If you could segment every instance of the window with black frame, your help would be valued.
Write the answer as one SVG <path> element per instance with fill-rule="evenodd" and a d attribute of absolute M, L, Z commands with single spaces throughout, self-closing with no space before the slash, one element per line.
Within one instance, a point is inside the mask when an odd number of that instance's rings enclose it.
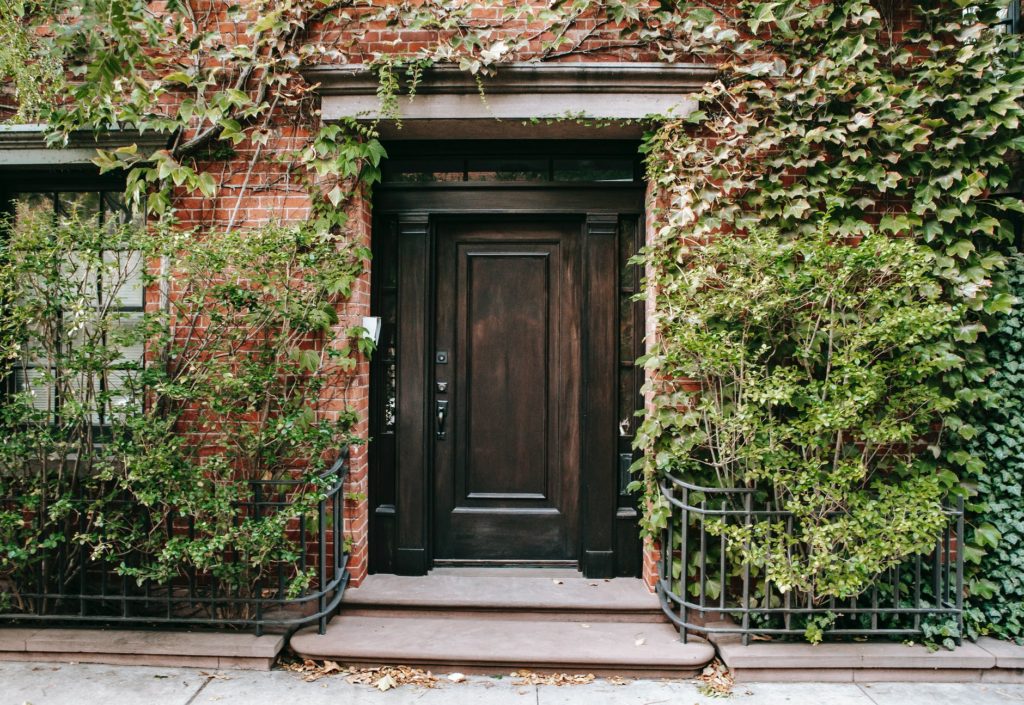
<path fill-rule="evenodd" d="M 144 366 L 144 341 L 141 333 L 145 304 L 145 263 L 139 251 L 127 248 L 123 228 L 132 218 L 118 190 L 82 190 L 78 191 L 36 191 L 6 194 L 10 218 L 6 254 L 19 278 L 19 302 L 32 314 L 26 323 L 27 337 L 5 383 L 8 395 L 23 395 L 25 421 L 90 427 L 101 430 L 108 428 L 116 415 L 131 413 L 140 406 L 128 387 Z"/>
<path fill-rule="evenodd" d="M 998 26 L 1002 28 L 1005 32 L 1017 34 L 1021 32 L 1021 5 L 1020 0 L 1010 0 L 1005 9 L 1001 11 L 1001 17 Z"/>

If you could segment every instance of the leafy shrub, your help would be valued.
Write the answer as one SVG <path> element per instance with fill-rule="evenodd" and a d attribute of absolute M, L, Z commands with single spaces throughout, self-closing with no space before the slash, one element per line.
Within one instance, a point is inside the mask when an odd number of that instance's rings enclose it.
<path fill-rule="evenodd" d="M 794 516 L 791 529 L 771 519 L 711 528 L 727 536 L 728 546 L 782 592 L 792 591 L 813 600 L 854 597 L 870 586 L 876 575 L 912 555 L 928 552 L 947 521 L 942 501 L 959 480 L 938 452 L 943 417 L 960 405 L 941 383 L 945 374 L 964 365 L 952 342 L 964 310 L 944 297 L 941 281 L 934 273 L 934 251 L 913 241 L 871 232 L 855 245 L 843 243 L 827 215 L 813 232 L 788 237 L 756 228 L 743 235 L 723 235 L 705 243 L 689 242 L 684 265 L 663 268 L 655 283 L 660 337 L 644 364 L 655 375 L 653 404 L 637 439 L 647 450 L 648 480 L 666 472 L 703 486 L 757 488 L 758 500 Z M 655 531 L 667 520 L 661 496 L 653 489 L 647 497 L 656 507 L 648 530 Z"/>
<path fill-rule="evenodd" d="M 250 595 L 258 579 L 280 564 L 297 564 L 304 547 L 293 539 L 296 520 L 310 514 L 324 494 L 320 474 L 354 438 L 354 416 L 341 399 L 327 398 L 326 390 L 342 389 L 359 351 L 370 352 L 358 328 L 344 329 L 335 313 L 360 272 L 366 252 L 306 228 L 270 226 L 249 232 L 215 233 L 200 237 L 174 232 L 150 232 L 130 224 L 103 224 L 79 214 L 58 220 L 22 209 L 1 255 L 2 288 L 11 317 L 1 349 L 18 351 L 10 372 L 14 390 L 0 401 L 0 570 L 9 606 L 24 609 L 45 607 L 25 603 L 18 595 L 80 578 L 102 559 L 124 576 L 165 584 L 182 575 L 211 575 L 225 594 Z M 253 515 L 251 482 L 301 477 L 280 509 Z M 145 285 L 151 298 L 144 312 L 124 309 L 127 298 L 140 296 Z M 295 590 L 309 583 L 310 576 L 292 568 L 291 577 Z M 163 276 L 151 273 L 162 262 Z"/>
<path fill-rule="evenodd" d="M 1020 197 L 1009 195 L 1019 171 L 1024 94 L 1020 36 L 997 29 L 1006 2 L 892 4 L 861 0 L 826 3 L 741 1 L 726 10 L 699 2 L 681 4 L 678 12 L 704 31 L 687 33 L 685 54 L 724 60 L 719 78 L 698 94 L 700 108 L 684 120 L 667 120 L 645 140 L 649 179 L 662 190 L 652 242 L 644 258 L 656 292 L 656 328 L 665 339 L 650 362 L 664 376 L 653 385 L 642 446 L 647 453 L 649 478 L 672 469 L 680 456 L 686 472 L 702 472 L 712 483 L 756 482 L 766 496 L 810 517 L 813 530 L 797 536 L 798 559 L 788 558 L 789 543 L 765 527 L 749 529 L 749 559 L 766 563 L 780 584 L 814 591 L 816 595 L 853 593 L 871 581 L 870 572 L 923 546 L 921 532 L 945 488 L 968 494 L 982 464 L 967 442 L 976 437 L 979 417 L 971 407 L 990 403 L 986 335 L 1014 305 L 1004 272 L 1006 243 L 1013 238 L 1012 215 L 1021 211 Z M 885 353 L 849 365 L 849 388 L 832 390 L 819 413 L 807 399 L 825 399 L 821 380 L 795 362 L 774 369 L 771 356 L 797 353 L 789 334 L 767 338 L 747 328 L 750 319 L 764 315 L 760 281 L 746 280 L 747 298 L 725 312 L 725 325 L 707 340 L 676 339 L 687 315 L 705 316 L 703 292 L 694 288 L 690 257 L 703 257 L 702 242 L 722 236 L 732 248 L 736 232 L 777 232 L 778 243 L 802 243 L 815 228 L 814 213 L 830 211 L 829 239 L 877 241 L 881 234 L 927 248 L 908 252 L 905 272 L 935 288 L 935 307 L 946 301 L 951 320 L 928 319 Z M 693 394 L 663 377 L 686 376 L 693 360 L 671 358 L 701 353 L 722 358 L 700 385 L 735 395 L 705 412 L 719 414 L 706 430 Z M 975 560 L 996 539 L 997 529 L 982 522 L 960 544 L 966 557 Z M 647 530 L 652 531 L 666 522 L 669 508 L 649 485 Z M 719 479 L 705 445 L 730 442 L 724 457 L 738 466 Z M 876 302 L 913 318 L 928 309 L 921 298 L 893 299 Z M 814 294 L 804 310 L 789 311 L 795 321 L 830 315 Z M 738 393 L 733 383 L 753 373 L 759 398 Z M 862 320 L 868 347 L 886 342 L 872 320 Z M 755 368 L 726 369 L 737 345 Z M 887 451 L 864 466 L 863 446 L 875 443 Z M 718 264 L 728 280 L 734 254 L 723 248 Z M 859 518 L 895 522 L 888 535 Z M 906 362 L 906 370 L 875 368 L 877 362 Z M 981 579 L 972 587 L 994 595 L 994 587 Z M 948 625 L 940 625 L 929 637 L 949 637 Z M 776 499 L 773 484 L 781 480 L 787 488 Z M 805 263 L 795 259 L 786 263 L 798 273 Z M 846 524 L 829 519 L 829 505 Z M 841 449 L 828 461 L 825 448 Z M 831 407 L 850 393 L 843 408 Z M 699 342 L 707 350 L 686 350 Z"/>

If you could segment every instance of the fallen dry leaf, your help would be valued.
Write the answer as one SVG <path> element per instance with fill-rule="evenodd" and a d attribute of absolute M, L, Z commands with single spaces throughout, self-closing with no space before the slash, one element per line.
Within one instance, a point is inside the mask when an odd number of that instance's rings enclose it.
<path fill-rule="evenodd" d="M 350 667 L 344 671 L 348 682 L 354 684 L 362 684 L 374 687 L 380 690 L 386 690 L 402 685 L 412 685 L 427 688 L 433 688 L 437 686 L 439 679 L 429 671 L 403 666 L 384 666 L 369 668 L 360 668 Z"/>
<path fill-rule="evenodd" d="M 232 678 L 226 674 L 219 672 L 214 672 L 200 671 L 200 675 L 204 676 L 208 678 L 219 680 L 231 680 Z M 165 678 L 168 676 L 160 676 Z"/>
<path fill-rule="evenodd" d="M 619 676 L 610 676 L 605 681 L 611 685 L 618 686 L 622 686 L 627 685 L 632 682 L 631 679 L 627 679 Z"/>
<path fill-rule="evenodd" d="M 540 674 L 525 670 L 521 671 L 512 672 L 512 676 L 518 678 L 514 685 L 551 685 L 555 686 L 576 685 L 583 685 L 593 682 L 596 677 L 592 674 L 569 674 L 565 673 L 545 674 Z"/>
<path fill-rule="evenodd" d="M 707 697 L 729 697 L 732 693 L 734 678 L 729 668 L 718 659 L 716 659 L 705 667 L 701 675 L 696 678 L 699 692 Z"/>

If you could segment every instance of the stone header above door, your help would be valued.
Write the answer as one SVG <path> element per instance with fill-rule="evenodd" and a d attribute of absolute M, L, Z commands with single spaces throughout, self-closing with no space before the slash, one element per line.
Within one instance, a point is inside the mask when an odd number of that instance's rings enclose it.
<path fill-rule="evenodd" d="M 593 138 L 593 128 L 576 126 L 573 119 L 545 125 L 560 118 L 619 121 L 633 121 L 654 115 L 684 117 L 698 107 L 693 94 L 718 74 L 714 66 L 694 64 L 638 63 L 515 63 L 497 66 L 494 75 L 481 77 L 483 96 L 475 76 L 454 66 L 438 66 L 424 71 L 413 100 L 399 99 L 402 128 L 382 114 L 376 75 L 365 65 L 314 66 L 303 73 L 307 81 L 315 85 L 322 98 L 322 117 L 327 121 L 350 117 L 370 119 L 385 118 L 383 128 L 390 138 L 421 139 L 457 135 L 461 138 L 571 137 L 573 130 L 587 129 Z M 607 127 L 602 137 L 619 138 L 639 132 L 639 127 Z"/>

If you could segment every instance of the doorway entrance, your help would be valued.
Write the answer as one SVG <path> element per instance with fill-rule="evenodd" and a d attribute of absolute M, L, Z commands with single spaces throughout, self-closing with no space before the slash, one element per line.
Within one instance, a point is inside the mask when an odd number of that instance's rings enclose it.
<path fill-rule="evenodd" d="M 383 317 L 382 340 L 371 371 L 370 526 L 370 571 L 420 575 L 437 565 L 555 565 L 576 567 L 592 578 L 640 573 L 635 500 L 626 490 L 640 381 L 633 361 L 641 352 L 642 307 L 631 298 L 638 286 L 636 267 L 627 261 L 639 245 L 643 192 L 633 143 L 595 158 L 585 145 L 450 145 L 392 144 L 384 182 L 375 196 L 373 314 Z"/>

